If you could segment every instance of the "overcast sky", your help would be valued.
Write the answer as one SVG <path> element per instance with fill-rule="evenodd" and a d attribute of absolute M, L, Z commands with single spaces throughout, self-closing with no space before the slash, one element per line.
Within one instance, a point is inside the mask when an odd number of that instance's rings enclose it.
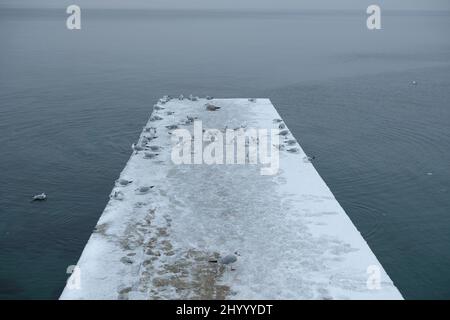
<path fill-rule="evenodd" d="M 379 4 L 383 9 L 410 10 L 450 10 L 450 0 L 342 0 L 1 0 L 2 5 L 10 7 L 65 7 L 71 4 L 75 4 L 79 5 L 83 8 L 104 7 L 117 8 L 156 8 L 179 9 L 256 9 L 265 10 L 272 9 L 277 10 L 291 9 L 295 10 L 310 9 L 357 9 L 364 8 L 371 4 Z"/>

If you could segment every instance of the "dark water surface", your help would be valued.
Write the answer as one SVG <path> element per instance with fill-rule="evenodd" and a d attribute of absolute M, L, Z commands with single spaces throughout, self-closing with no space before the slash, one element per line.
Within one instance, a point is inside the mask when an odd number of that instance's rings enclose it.
<path fill-rule="evenodd" d="M 67 266 L 75 264 L 105 205 L 114 181 L 130 156 L 130 146 L 147 120 L 154 102 L 164 94 L 213 95 L 217 97 L 266 97 L 270 98 L 306 151 L 317 156 L 316 167 L 406 298 L 450 298 L 450 37 L 450 15 L 446 12 L 389 12 L 383 15 L 383 30 L 373 32 L 366 30 L 364 8 L 359 12 L 283 12 L 83 10 L 82 31 L 68 31 L 65 27 L 65 8 L 54 10 L 9 9 L 0 7 L 0 269 L 0 298 L 57 298 L 65 283 Z M 46 203 L 29 203 L 30 196 L 44 191 L 50 196 Z"/>

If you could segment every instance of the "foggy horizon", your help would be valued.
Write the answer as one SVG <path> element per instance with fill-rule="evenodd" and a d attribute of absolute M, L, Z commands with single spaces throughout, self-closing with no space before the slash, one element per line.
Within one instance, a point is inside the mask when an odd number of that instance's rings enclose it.
<path fill-rule="evenodd" d="M 372 4 L 376 4 L 386 10 L 442 10 L 446 11 L 450 10 L 450 2 L 443 0 L 422 1 L 416 0 L 400 0 L 395 2 L 383 0 L 379 1 L 367 0 L 363 1 L 353 0 L 343 0 L 338 2 L 327 0 L 315 1 L 309 0 L 300 2 L 293 0 L 280 0 L 275 2 L 268 0 L 247 0 L 243 1 L 231 0 L 220 0 L 212 2 L 207 0 L 194 0 L 187 3 L 181 0 L 172 0 L 168 1 L 160 0 L 153 1 L 133 0 L 127 2 L 120 0 L 65 0 L 61 1 L 53 0 L 42 0 L 38 1 L 26 0 L 4 0 L 0 7 L 13 8 L 56 8 L 65 7 L 74 4 L 84 8 L 127 9 L 180 9 L 184 10 L 188 9 L 197 10 L 201 9 L 210 10 L 270 10 L 274 9 L 279 10 L 344 10 L 359 9 L 363 10 Z"/>

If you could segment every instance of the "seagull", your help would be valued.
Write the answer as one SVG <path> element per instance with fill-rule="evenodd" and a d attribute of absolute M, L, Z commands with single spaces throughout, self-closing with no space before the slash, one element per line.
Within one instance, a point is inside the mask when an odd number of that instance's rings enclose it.
<path fill-rule="evenodd" d="M 154 152 L 159 151 L 161 150 L 161 147 L 156 145 L 153 145 L 149 147 L 151 151 L 156 151 Z"/>
<path fill-rule="evenodd" d="M 112 198 L 116 200 L 123 200 L 124 198 L 124 194 L 120 191 L 115 191 L 113 195 L 111 195 L 111 199 Z"/>
<path fill-rule="evenodd" d="M 32 201 L 43 201 L 47 199 L 47 197 L 45 193 L 41 193 L 41 194 L 36 195 L 32 197 Z"/>
<path fill-rule="evenodd" d="M 233 269 L 232 264 L 236 262 L 237 260 L 237 256 L 241 256 L 240 255 L 237 251 L 233 254 L 230 254 L 220 258 L 219 260 L 209 260 L 210 263 L 218 263 L 222 265 L 230 265 L 231 269 L 229 270 L 233 271 L 236 269 Z"/>
<path fill-rule="evenodd" d="M 299 151 L 299 149 L 297 148 L 291 148 L 286 150 L 289 152 L 292 153 L 298 153 Z M 313 159 L 308 159 L 310 161 Z"/>
<path fill-rule="evenodd" d="M 150 120 L 151 121 L 156 121 L 164 119 L 159 116 L 155 115 L 151 117 Z"/>
<path fill-rule="evenodd" d="M 145 130 L 145 132 L 148 132 L 156 134 L 156 128 L 152 127 L 146 127 Z"/>
<path fill-rule="evenodd" d="M 188 116 L 186 117 L 187 119 L 185 120 L 183 120 L 179 123 L 183 125 L 188 125 L 194 122 L 197 117 Z"/>
<path fill-rule="evenodd" d="M 145 132 L 149 133 L 149 136 L 145 136 L 145 138 L 148 140 L 146 141 L 150 141 L 156 138 L 157 138 L 156 133 L 156 128 L 152 127 L 146 128 L 145 127 Z"/>
<path fill-rule="evenodd" d="M 144 186 L 142 187 L 141 187 L 136 190 L 138 194 L 144 194 L 149 192 L 154 186 L 146 187 L 148 186 Z"/>
<path fill-rule="evenodd" d="M 145 159 L 152 159 L 158 156 L 160 154 L 156 153 L 152 153 L 146 152 L 144 156 Z"/>
<path fill-rule="evenodd" d="M 144 148 L 135 144 L 134 142 L 132 145 L 132 150 L 135 151 L 136 154 L 140 151 L 144 150 Z"/>
<path fill-rule="evenodd" d="M 417 85 L 417 81 L 413 80 L 415 81 L 412 81 L 412 85 Z"/>
<path fill-rule="evenodd" d="M 126 186 L 131 183 L 133 182 L 131 180 L 123 179 L 119 179 L 118 182 L 121 186 Z"/>
<path fill-rule="evenodd" d="M 293 145 L 297 144 L 296 140 L 291 139 L 291 140 L 286 141 L 286 144 L 289 145 Z"/>
<path fill-rule="evenodd" d="M 209 103 L 204 106 L 206 106 L 206 110 L 211 111 L 215 111 L 221 108 L 212 104 Z"/>
<path fill-rule="evenodd" d="M 168 125 L 165 127 L 169 130 L 173 130 L 178 128 L 178 126 L 174 124 L 170 125 Z"/>
<path fill-rule="evenodd" d="M 187 122 L 190 123 L 194 122 L 196 118 L 197 117 L 187 116 Z"/>

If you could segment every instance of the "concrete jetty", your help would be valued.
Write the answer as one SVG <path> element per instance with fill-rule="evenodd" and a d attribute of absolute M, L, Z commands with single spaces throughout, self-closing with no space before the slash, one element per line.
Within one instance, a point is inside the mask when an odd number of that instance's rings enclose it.
<path fill-rule="evenodd" d="M 401 295 L 363 238 L 313 166 L 314 160 L 305 153 L 268 99 L 192 99 L 163 97 L 155 107 L 139 138 L 130 149 L 131 157 L 115 183 L 108 203 L 77 264 L 77 273 L 71 276 L 60 298 L 65 299 L 402 299 Z M 221 148 L 239 140 L 238 135 L 252 128 L 262 132 L 265 128 L 270 136 L 267 142 L 258 134 L 254 140 L 243 138 L 247 148 L 256 140 L 256 149 L 266 143 L 272 156 L 278 156 L 278 165 L 273 157 L 270 164 L 259 160 L 259 152 L 256 163 L 249 163 L 253 153 L 245 150 L 243 163 L 227 163 L 227 151 L 223 163 L 206 159 L 204 151 L 211 144 L 226 136 L 227 130 L 239 131 L 234 139 L 225 141 Z M 175 163 L 176 147 L 189 151 L 192 163 Z M 199 150 L 195 145 L 195 130 L 211 135 Z M 235 254 L 236 260 L 232 266 L 211 262 Z M 192 145 L 179 137 L 180 133 L 191 132 Z M 237 151 L 228 160 L 237 160 L 239 156 Z M 263 171 L 272 165 L 272 172 Z"/>

